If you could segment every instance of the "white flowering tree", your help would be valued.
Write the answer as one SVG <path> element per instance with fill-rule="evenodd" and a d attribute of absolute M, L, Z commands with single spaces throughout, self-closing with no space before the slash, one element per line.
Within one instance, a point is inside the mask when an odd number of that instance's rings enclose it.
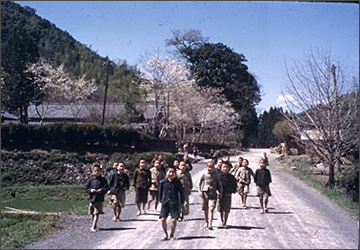
<path fill-rule="evenodd" d="M 176 59 L 166 56 L 163 57 L 158 54 L 147 57 L 143 62 L 141 75 L 142 83 L 142 87 L 147 91 L 147 101 L 151 101 L 155 103 L 156 109 L 156 117 L 151 126 L 153 135 L 160 138 L 164 138 L 169 130 L 173 130 L 177 139 L 184 140 L 188 132 L 192 131 L 192 142 L 198 141 L 202 141 L 202 135 L 206 130 L 213 134 L 211 140 L 223 143 L 226 135 L 238 122 L 238 117 L 230 102 L 226 100 L 225 96 L 221 93 L 222 89 L 217 89 L 197 86 L 194 80 L 188 77 L 189 73 L 187 66 Z M 158 133 L 155 132 L 158 128 Z"/>
<path fill-rule="evenodd" d="M 94 80 L 85 80 L 85 75 L 74 80 L 64 71 L 64 66 L 62 65 L 54 69 L 51 65 L 42 60 L 41 60 L 33 64 L 28 65 L 27 71 L 32 73 L 33 78 L 32 79 L 39 87 L 33 101 L 35 105 L 37 114 L 38 114 L 42 122 L 46 116 L 46 113 L 49 111 L 50 103 L 55 102 L 69 104 L 72 112 L 76 120 L 81 110 L 82 110 L 87 99 L 91 94 L 97 90 L 97 87 Z"/>

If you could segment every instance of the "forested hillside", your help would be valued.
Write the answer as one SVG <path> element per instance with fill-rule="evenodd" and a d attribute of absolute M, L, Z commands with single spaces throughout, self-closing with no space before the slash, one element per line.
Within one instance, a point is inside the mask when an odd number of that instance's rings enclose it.
<path fill-rule="evenodd" d="M 75 40 L 68 32 L 60 30 L 52 23 L 38 16 L 35 9 L 28 7 L 23 7 L 13 2 L 8 2 L 1 1 L 1 42 L 2 50 L 12 36 L 19 32 L 24 32 L 33 39 L 38 46 L 40 57 L 46 60 L 55 67 L 64 64 L 65 68 L 72 76 L 77 77 L 86 74 L 86 79 L 94 79 L 99 87 L 94 97 L 95 99 L 102 98 L 103 94 L 106 75 L 106 58 L 100 56 L 85 45 Z M 136 68 L 128 65 L 124 59 L 120 63 L 113 63 L 114 67 L 109 77 L 109 98 L 123 101 L 127 94 L 129 88 L 132 83 L 132 80 L 136 78 Z"/>

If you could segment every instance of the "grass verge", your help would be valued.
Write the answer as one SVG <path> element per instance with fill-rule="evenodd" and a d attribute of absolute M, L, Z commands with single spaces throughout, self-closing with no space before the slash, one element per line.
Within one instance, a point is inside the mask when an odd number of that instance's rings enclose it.
<path fill-rule="evenodd" d="M 7 214 L 1 213 L 1 249 L 11 249 L 22 248 L 29 244 L 38 240 L 43 237 L 48 235 L 62 228 L 57 216 L 53 215 L 31 214 Z"/>
<path fill-rule="evenodd" d="M 293 176 L 299 179 L 305 183 L 309 186 L 317 190 L 325 196 L 341 207 L 345 209 L 347 211 L 359 221 L 359 204 L 356 202 L 354 202 L 345 196 L 344 195 L 342 190 L 341 189 L 331 188 L 326 187 L 323 182 L 319 181 L 319 180 L 312 177 L 313 176 L 308 173 L 300 170 L 292 170 L 287 168 L 283 168 Z"/>

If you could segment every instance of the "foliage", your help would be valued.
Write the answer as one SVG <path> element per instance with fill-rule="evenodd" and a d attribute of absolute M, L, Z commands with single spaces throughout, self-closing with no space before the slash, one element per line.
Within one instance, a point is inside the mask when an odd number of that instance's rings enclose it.
<path fill-rule="evenodd" d="M 18 32 L 14 32 L 9 38 L 8 42 L 4 45 L 2 45 L 2 52 L 1 50 L 2 58 L 1 63 L 2 71 L 7 72 L 2 77 L 2 83 L 1 87 L 2 97 L 2 105 L 8 108 L 9 111 L 19 111 L 20 117 L 20 121 L 24 123 L 28 123 L 28 118 L 27 109 L 31 101 L 36 94 L 39 87 L 37 84 L 31 81 L 31 74 L 26 71 L 28 63 L 33 63 L 38 59 L 39 55 L 38 49 L 33 39 L 23 30 L 19 30 Z"/>
<path fill-rule="evenodd" d="M 238 112 L 240 119 L 239 129 L 244 131 L 244 138 L 252 134 L 256 135 L 257 121 L 255 106 L 260 102 L 260 88 L 254 76 L 248 72 L 248 68 L 244 63 L 246 60 L 244 55 L 235 52 L 227 46 L 221 43 L 207 43 L 207 39 L 203 38 L 199 32 L 195 30 L 189 30 L 182 33 L 178 31 L 173 32 L 174 38 L 167 40 L 167 44 L 175 47 L 180 55 L 185 58 L 189 67 L 191 74 L 199 86 L 206 86 L 214 88 L 222 88 L 222 92 L 232 104 L 234 109 Z M 244 144 L 249 144 L 251 139 L 245 138 L 243 141 Z"/>
<path fill-rule="evenodd" d="M 45 236 L 49 235 L 57 230 L 62 229 L 62 227 L 58 221 L 58 217 L 51 215 L 45 216 L 47 215 L 20 214 L 7 214 L 1 213 L 1 249 L 12 249 L 23 248 L 27 245 L 40 239 Z"/>
<path fill-rule="evenodd" d="M 158 53 L 147 57 L 144 61 L 142 67 L 142 85 L 147 93 L 147 100 L 155 103 L 157 118 L 151 124 L 150 130 L 153 135 L 163 138 L 171 131 L 174 133 L 177 140 L 184 141 L 187 133 L 192 132 L 192 143 L 198 138 L 197 143 L 202 139 L 202 135 L 207 131 L 211 131 L 212 136 L 209 140 L 210 143 L 215 140 L 219 140 L 221 144 L 225 142 L 225 136 L 233 128 L 238 121 L 238 116 L 233 108 L 231 103 L 227 101 L 221 90 L 207 87 L 196 86 L 194 80 L 188 77 L 189 72 L 187 67 L 177 59 L 170 57 L 161 57 Z"/>
<path fill-rule="evenodd" d="M 8 46 L 15 46 L 14 42 L 10 42 L 11 36 L 17 34 L 27 35 L 36 45 L 39 57 L 47 61 L 55 68 L 64 65 L 64 68 L 72 79 L 81 79 L 81 76 L 86 76 L 84 80 L 94 79 L 98 88 L 92 97 L 94 100 L 102 99 L 104 95 L 104 87 L 106 72 L 106 58 L 101 57 L 95 52 L 91 50 L 91 45 L 82 44 L 76 41 L 68 32 L 60 30 L 52 23 L 36 15 L 36 10 L 29 7 L 22 7 L 18 4 L 10 1 L 1 1 L 1 29 L 2 61 L 4 60 L 4 49 Z M 138 71 L 135 67 L 128 65 L 125 60 L 120 60 L 115 62 L 112 74 L 109 75 L 109 91 L 108 101 L 115 100 L 124 101 L 130 95 L 139 96 L 137 79 Z M 12 73 L 5 69 L 4 67 L 5 72 Z M 12 57 L 16 59 L 21 57 Z"/>
<path fill-rule="evenodd" d="M 351 165 L 345 165 L 344 168 L 340 174 L 339 172 L 339 179 L 337 183 L 338 186 L 346 188 L 346 192 L 349 197 L 351 197 L 352 201 L 359 202 L 359 161 L 357 161 L 353 166 Z"/>
<path fill-rule="evenodd" d="M 41 144 L 46 144 L 56 146 L 67 145 L 72 146 L 87 145 L 112 146 L 126 148 L 130 148 L 133 144 L 139 149 L 145 148 L 150 138 L 146 135 L 130 128 L 119 127 L 115 126 L 103 126 L 91 124 L 52 123 L 54 124 L 44 125 L 7 124 L 2 126 L 1 140 L 3 147 L 27 145 L 31 145 L 35 146 Z"/>
<path fill-rule="evenodd" d="M 281 107 L 279 108 L 275 107 L 271 107 L 269 111 L 265 111 L 261 114 L 259 116 L 258 137 L 257 146 L 266 148 L 273 147 L 277 145 L 281 142 L 281 138 L 273 134 L 273 130 L 276 123 L 284 119 L 285 119 L 281 112 L 283 112 Z"/>

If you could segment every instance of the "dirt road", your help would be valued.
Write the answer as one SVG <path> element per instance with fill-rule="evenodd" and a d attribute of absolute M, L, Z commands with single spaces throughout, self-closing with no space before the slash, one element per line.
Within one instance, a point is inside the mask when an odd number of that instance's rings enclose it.
<path fill-rule="evenodd" d="M 269 214 L 259 214 L 260 208 L 258 198 L 255 194 L 255 184 L 251 184 L 246 210 L 240 207 L 240 198 L 238 194 L 233 194 L 232 208 L 228 221 L 229 229 L 218 228 L 219 218 L 215 211 L 214 229 L 212 231 L 202 227 L 204 220 L 200 197 L 197 195 L 196 184 L 201 172 L 205 169 L 205 163 L 194 164 L 192 172 L 194 187 L 190 200 L 190 213 L 184 222 L 178 222 L 176 233 L 177 241 L 159 241 L 163 234 L 158 214 L 149 210 L 147 215 L 135 216 L 136 210 L 133 193 L 128 195 L 127 200 L 128 205 L 124 209 L 121 222 L 111 222 L 112 214 L 109 206 L 105 210 L 106 214 L 101 216 L 99 222 L 100 231 L 93 233 L 89 231 L 91 220 L 90 216 L 71 216 L 64 219 L 69 227 L 63 231 L 29 246 L 26 248 L 37 249 L 43 248 L 50 249 L 113 249 L 117 248 L 134 249 L 168 249 L 172 248 L 191 249 L 218 249 L 222 248 L 245 249 L 287 249 L 291 248 L 300 249 L 358 249 L 359 235 L 359 224 L 357 220 L 316 191 L 276 167 L 275 159 L 278 155 L 270 154 L 267 149 L 273 182 L 270 186 L 273 194 L 270 198 L 269 205 Z M 259 149 L 253 149 L 249 152 L 242 152 L 241 156 L 248 159 L 253 170 L 258 169 L 258 162 L 264 150 Z M 234 164 L 239 156 L 232 156 L 231 160 Z"/>

